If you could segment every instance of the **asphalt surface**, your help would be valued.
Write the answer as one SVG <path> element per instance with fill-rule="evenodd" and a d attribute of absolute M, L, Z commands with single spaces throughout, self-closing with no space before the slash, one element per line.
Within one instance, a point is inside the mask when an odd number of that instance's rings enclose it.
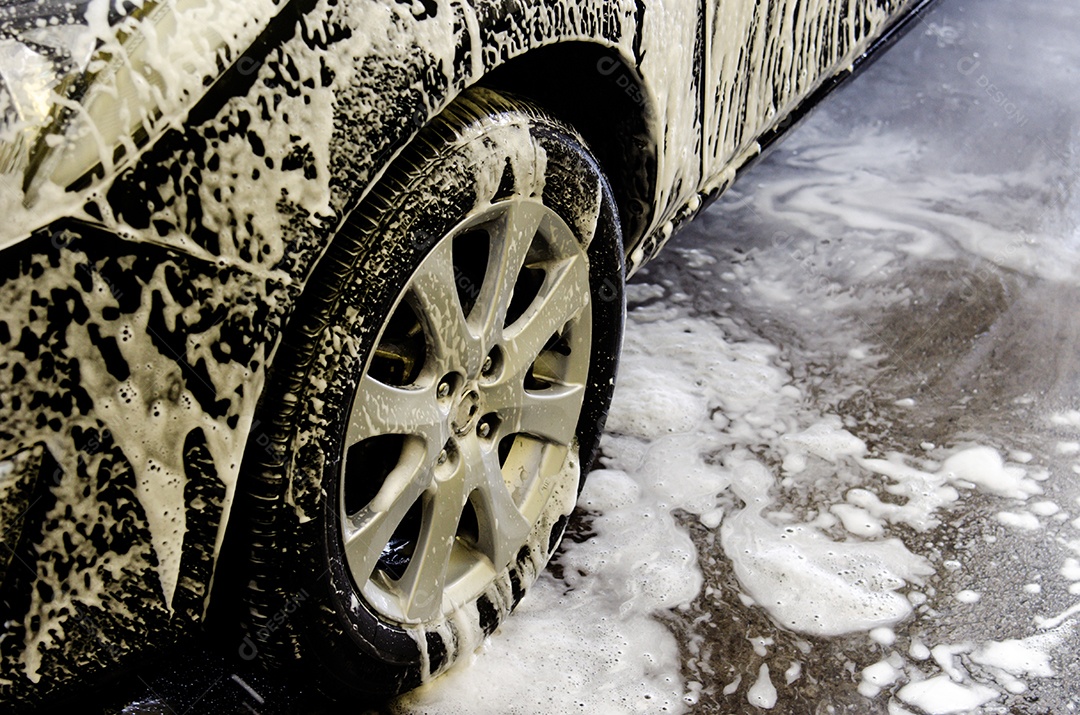
<path fill-rule="evenodd" d="M 713 431 L 691 428 L 710 450 L 685 450 L 686 464 L 666 463 L 665 474 L 673 481 L 713 461 L 736 474 L 719 448 L 763 463 L 776 477 L 762 523 L 807 525 L 837 544 L 898 542 L 926 568 L 896 591 L 909 603 L 910 614 L 875 631 L 837 617 L 842 635 L 785 626 L 759 595 L 773 592 L 732 548 L 750 509 L 735 474 L 730 487 L 719 476 L 712 510 L 671 499 L 657 501 L 695 550 L 686 568 L 700 588 L 672 608 L 643 607 L 642 613 L 671 633 L 678 648 L 666 711 L 814 713 L 1068 713 L 1080 706 L 1080 643 L 1072 610 L 1080 604 L 1080 411 L 1080 91 L 1079 6 L 1065 1 L 1034 5 L 943 0 L 903 40 L 830 99 L 633 280 L 629 330 L 663 341 L 658 323 L 677 321 L 734 354 L 746 346 L 787 387 L 770 425 L 712 414 Z M 520 658 L 553 647 L 541 641 L 511 643 L 404 702 L 331 707 L 288 679 L 241 670 L 196 640 L 156 655 L 143 670 L 111 683 L 91 708 L 113 713 L 463 712 L 485 676 L 485 661 Z M 605 451 L 613 479 L 641 472 L 627 453 L 646 455 L 663 440 L 643 426 L 651 384 L 717 370 L 706 357 L 680 356 L 628 337 L 626 377 Z M 914 497 L 888 492 L 887 465 L 905 465 L 925 475 L 939 474 L 950 456 L 972 449 L 1001 456 L 996 474 L 1029 491 L 1017 496 L 990 483 L 949 481 L 957 498 L 904 519 L 867 507 L 866 530 L 833 517 L 872 492 L 881 504 L 912 507 Z M 863 445 L 861 452 L 785 447 L 815 424 L 830 424 Z M 572 702 L 551 698 L 549 707 L 521 706 L 514 687 L 490 685 L 493 695 L 475 712 L 560 712 Z M 529 670 L 534 689 L 565 690 L 565 669 L 580 666 L 584 683 L 597 674 L 582 664 Z M 661 709 L 624 696 L 613 668 L 604 712 L 655 712 Z M 1023 641 L 1028 661 L 993 660 L 990 645 Z M 728 402 L 691 377 L 687 391 L 714 412 Z M 580 534 L 602 509 L 581 516 Z M 544 597 L 519 617 L 536 618 Z"/>

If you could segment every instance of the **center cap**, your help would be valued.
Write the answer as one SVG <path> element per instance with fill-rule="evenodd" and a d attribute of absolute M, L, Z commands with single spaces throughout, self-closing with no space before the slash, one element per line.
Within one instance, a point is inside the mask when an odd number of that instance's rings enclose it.
<path fill-rule="evenodd" d="M 451 426 L 455 433 L 460 436 L 465 434 L 472 429 L 479 413 L 479 395 L 476 390 L 470 389 L 462 393 L 457 399 L 451 413 Z"/>

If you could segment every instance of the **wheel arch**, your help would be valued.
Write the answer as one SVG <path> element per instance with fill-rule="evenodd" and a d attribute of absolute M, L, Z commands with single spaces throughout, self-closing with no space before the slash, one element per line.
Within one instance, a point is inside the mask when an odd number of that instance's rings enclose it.
<path fill-rule="evenodd" d="M 616 49 L 596 42 L 575 40 L 560 42 L 535 48 L 496 67 L 482 77 L 477 84 L 528 99 L 573 128 L 584 138 L 610 183 L 619 211 L 625 245 L 634 245 L 648 225 L 653 213 L 656 188 L 657 140 L 652 119 L 654 112 L 645 82 L 632 61 Z"/>

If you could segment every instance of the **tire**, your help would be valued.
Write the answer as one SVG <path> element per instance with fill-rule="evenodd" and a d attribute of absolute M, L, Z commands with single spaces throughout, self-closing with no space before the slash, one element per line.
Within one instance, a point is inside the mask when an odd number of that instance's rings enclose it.
<path fill-rule="evenodd" d="M 346 222 L 316 270 L 279 350 L 259 409 L 259 449 L 249 444 L 243 487 L 251 563 L 245 590 L 250 617 L 241 655 L 287 666 L 331 696 L 392 695 L 412 689 L 473 651 L 515 607 L 555 550 L 581 486 L 580 476 L 594 460 L 613 385 L 624 317 L 622 242 L 611 191 L 584 143 L 573 131 L 526 102 L 478 88 L 464 93 L 420 133 Z"/>

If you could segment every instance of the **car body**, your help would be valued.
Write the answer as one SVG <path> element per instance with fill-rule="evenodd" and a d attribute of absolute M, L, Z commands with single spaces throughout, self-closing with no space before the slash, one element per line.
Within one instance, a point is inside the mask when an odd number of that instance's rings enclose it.
<path fill-rule="evenodd" d="M 0 695 L 36 702 L 134 660 L 147 645 L 199 627 L 207 613 L 235 502 L 254 456 L 276 448 L 260 404 L 284 332 L 305 309 L 304 296 L 339 228 L 419 132 L 469 87 L 478 85 L 526 98 L 581 134 L 611 186 L 621 228 L 627 273 L 641 266 L 796 119 L 923 8 L 919 0 L 552 2 L 431 0 L 182 0 L 113 5 L 105 0 L 0 4 L 0 205 L 0 514 L 3 625 L 0 629 Z M 304 522 L 323 492 L 318 480 L 291 479 L 282 500 Z M 275 629 L 307 595 L 301 588 L 263 617 L 261 629 Z M 240 656 L 259 650 L 249 639 Z"/>

